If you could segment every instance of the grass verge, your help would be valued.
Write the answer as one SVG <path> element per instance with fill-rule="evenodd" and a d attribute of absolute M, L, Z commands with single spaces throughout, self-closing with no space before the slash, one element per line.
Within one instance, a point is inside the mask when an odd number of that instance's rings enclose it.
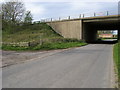
<path fill-rule="evenodd" d="M 2 46 L 2 50 L 7 50 L 20 51 L 24 51 L 29 50 L 27 51 L 32 50 L 34 51 L 35 50 L 51 50 L 60 49 L 64 49 L 74 47 L 78 47 L 82 46 L 87 45 L 87 43 L 81 42 L 68 42 L 64 43 L 66 42 L 60 42 L 62 43 L 58 42 L 60 43 L 55 42 L 57 43 L 44 43 L 44 44 L 31 47 L 26 47 L 12 46 L 4 45 Z"/>
<path fill-rule="evenodd" d="M 117 68 L 118 80 L 118 85 L 120 88 L 120 41 L 118 44 L 117 42 L 114 46 L 113 51 L 113 56 L 116 68 Z"/>

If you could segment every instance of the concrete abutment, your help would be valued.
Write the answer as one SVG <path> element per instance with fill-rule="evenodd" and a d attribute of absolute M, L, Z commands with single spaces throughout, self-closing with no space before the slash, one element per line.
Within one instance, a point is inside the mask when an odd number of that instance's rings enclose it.
<path fill-rule="evenodd" d="M 59 21 L 46 23 L 54 29 L 52 30 L 54 30 L 58 33 L 65 38 L 74 38 L 80 40 L 82 39 L 82 20 L 79 20 L 75 21 Z"/>

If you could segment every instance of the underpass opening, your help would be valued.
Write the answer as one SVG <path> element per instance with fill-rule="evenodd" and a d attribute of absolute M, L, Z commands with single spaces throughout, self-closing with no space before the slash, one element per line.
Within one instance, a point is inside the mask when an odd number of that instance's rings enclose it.
<path fill-rule="evenodd" d="M 84 20 L 83 23 L 83 39 L 88 43 L 107 43 L 108 43 L 109 45 L 110 41 L 103 41 L 105 42 L 102 41 L 100 42 L 100 39 L 98 37 L 98 32 L 101 31 L 111 32 L 112 33 L 116 31 L 117 33 L 117 35 L 115 39 L 118 39 L 116 41 L 111 41 L 111 43 L 114 42 L 113 43 L 117 42 L 120 38 L 119 34 L 120 36 L 120 29 L 118 24 L 118 20 L 107 20 L 109 21 L 105 20 L 100 20 L 102 21 L 96 20 L 93 21 L 89 20 Z"/>

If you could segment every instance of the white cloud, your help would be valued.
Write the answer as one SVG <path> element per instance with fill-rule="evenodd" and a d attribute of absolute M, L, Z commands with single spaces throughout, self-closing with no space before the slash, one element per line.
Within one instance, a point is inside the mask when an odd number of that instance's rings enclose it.
<path fill-rule="evenodd" d="M 33 0 L 35 1 L 31 0 L 23 0 L 26 2 L 119 2 L 119 0 Z"/>
<path fill-rule="evenodd" d="M 71 2 L 70 4 L 71 8 L 69 9 L 74 10 L 83 10 L 85 13 L 87 9 L 87 13 L 90 9 L 91 10 L 93 11 L 100 8 L 100 5 L 96 3 L 88 2 L 90 3 L 86 2 Z"/>
<path fill-rule="evenodd" d="M 103 11 L 104 13 L 104 11 L 112 9 L 112 10 L 114 9 L 115 11 L 115 8 L 112 7 L 118 7 L 113 4 L 108 5 L 107 3 L 105 6 L 104 1 L 105 3 L 108 2 L 106 3 L 110 2 L 112 3 L 116 2 L 116 3 L 120 0 L 22 0 L 25 4 L 27 10 L 30 10 L 33 16 L 34 20 L 40 20 L 40 18 L 50 18 L 48 17 L 53 18 L 51 17 L 55 18 L 53 17 L 70 16 L 68 15 L 73 16 L 71 15 L 79 16 L 79 14 L 87 13 L 90 14 L 90 12 L 93 16 L 94 12 L 96 12 Z M 101 1 L 104 5 L 100 4 Z M 8 0 L 4 0 L 6 1 L 8 1 Z M 61 2 L 62 2 L 62 3 L 58 3 Z M 63 2 L 68 2 L 66 3 Z M 5 1 L 3 0 L 1 0 L 3 1 Z"/>
<path fill-rule="evenodd" d="M 99 13 L 106 13 L 106 11 L 111 11 L 112 9 L 112 12 L 114 8 L 114 12 L 116 10 L 117 11 L 118 6 L 117 2 L 78 2 L 80 3 L 76 2 L 71 2 L 73 3 L 70 3 L 71 8 L 70 9 L 71 11 L 75 11 L 75 10 L 81 13 L 86 13 L 91 14 L 92 13 L 93 15 L 94 12 Z"/>
<path fill-rule="evenodd" d="M 23 0 L 21 1 L 28 2 L 119 2 L 119 0 L 33 0 L 35 1 L 31 0 Z M 11 0 L 0 0 L 0 2 L 6 1 L 6 2 Z"/>
<path fill-rule="evenodd" d="M 0 0 L 0 3 L 3 3 L 4 1 L 5 0 Z"/>
<path fill-rule="evenodd" d="M 26 10 L 32 11 L 31 12 L 32 14 L 35 19 L 37 18 L 38 20 L 39 16 L 40 16 L 44 14 L 45 14 L 46 10 L 45 7 L 40 4 L 39 5 L 35 5 L 38 3 L 34 2 L 35 3 L 31 2 L 25 2 L 25 4 Z"/>
<path fill-rule="evenodd" d="M 45 9 L 42 5 L 38 5 L 30 3 L 26 3 L 25 6 L 26 4 L 26 9 L 31 11 L 32 13 L 36 14 L 40 13 L 38 14 L 44 14 L 45 10 Z"/>

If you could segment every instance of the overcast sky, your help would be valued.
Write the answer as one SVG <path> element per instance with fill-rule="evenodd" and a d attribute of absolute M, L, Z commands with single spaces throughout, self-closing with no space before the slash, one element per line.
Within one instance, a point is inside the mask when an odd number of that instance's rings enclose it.
<path fill-rule="evenodd" d="M 23 0 L 24 4 L 25 2 L 26 10 L 30 10 L 33 16 L 34 21 L 38 21 L 45 18 L 55 18 L 55 19 L 60 17 L 62 18 L 66 17 L 65 18 L 69 16 L 74 17 L 79 17 L 80 14 L 85 14 L 85 16 L 88 16 L 93 15 L 94 11 L 95 12 L 99 15 L 103 15 L 107 14 L 104 12 L 109 11 L 111 15 L 112 14 L 116 14 L 118 10 L 118 1 L 120 0 L 90 0 L 92 1 L 88 0 Z M 5 0 L 0 0 L 1 1 L 7 1 Z"/>

